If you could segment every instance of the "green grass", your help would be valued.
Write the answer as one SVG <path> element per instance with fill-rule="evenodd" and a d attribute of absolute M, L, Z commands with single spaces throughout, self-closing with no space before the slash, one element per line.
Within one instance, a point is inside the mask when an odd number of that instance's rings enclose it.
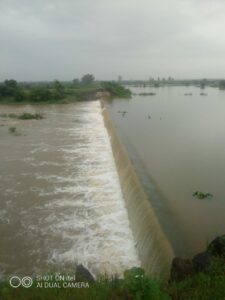
<path fill-rule="evenodd" d="M 35 280 L 31 288 L 27 288 L 22 287 L 16 288 L 12 288 L 7 281 L 0 282 L 0 299 L 3 300 L 61 300 L 71 300 L 75 299 L 82 300 L 126 300 L 198 300 L 225 300 L 225 262 L 221 259 L 215 259 L 214 263 L 203 273 L 196 273 L 192 276 L 184 280 L 177 282 L 169 282 L 160 280 L 156 280 L 145 275 L 144 271 L 139 268 L 133 268 L 124 272 L 124 279 L 102 277 L 93 283 L 89 283 L 89 288 L 36 288 L 37 282 Z M 77 278 L 75 282 L 84 281 L 85 283 L 85 279 Z"/>
<path fill-rule="evenodd" d="M 167 284 L 166 290 L 167 292 L 173 300 L 220 300 L 225 299 L 225 263 L 223 259 L 215 259 L 214 263 L 210 266 L 208 270 L 203 273 L 197 273 L 183 281 L 174 283 Z"/>
<path fill-rule="evenodd" d="M 95 283 L 89 283 L 89 287 L 85 288 L 37 288 L 37 281 L 34 281 L 32 287 L 28 288 L 21 287 L 17 288 L 12 288 L 8 282 L 0 282 L 0 299 L 9 300 L 15 299 L 18 300 L 51 300 L 55 299 L 60 300 L 71 300 L 75 299 L 86 300 L 107 300 L 111 299 L 116 300 L 126 299 L 130 300 L 137 299 L 150 300 L 148 299 L 157 300 L 163 299 L 165 300 L 169 299 L 167 295 L 160 290 L 158 283 L 154 280 L 146 276 L 141 268 L 133 268 L 124 272 L 124 279 L 112 278 L 105 277 L 99 278 Z M 85 279 L 77 278 L 75 282 L 85 282 Z"/>

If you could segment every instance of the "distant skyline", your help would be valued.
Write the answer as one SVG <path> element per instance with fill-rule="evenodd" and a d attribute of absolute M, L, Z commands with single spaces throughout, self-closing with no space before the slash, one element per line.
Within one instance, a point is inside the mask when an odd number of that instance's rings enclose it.
<path fill-rule="evenodd" d="M 124 0 L 117 1 L 103 0 L 19 0 L 0 0 L 0 81 L 11 78 L 21 81 L 70 80 L 78 78 L 87 73 L 91 73 L 99 80 L 116 80 L 120 74 L 123 79 L 139 79 L 146 80 L 150 77 L 167 77 L 171 76 L 177 79 L 225 78 L 225 40 L 222 35 L 225 27 L 225 1 L 221 0 Z"/>

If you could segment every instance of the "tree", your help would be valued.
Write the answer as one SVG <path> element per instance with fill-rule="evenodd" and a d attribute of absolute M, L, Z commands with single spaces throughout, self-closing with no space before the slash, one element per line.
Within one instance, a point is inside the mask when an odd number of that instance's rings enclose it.
<path fill-rule="evenodd" d="M 102 84 L 101 84 L 104 89 L 109 92 L 111 96 L 124 98 L 128 98 L 131 97 L 131 93 L 129 89 L 124 88 L 121 84 L 114 82 L 102 82 Z"/>
<path fill-rule="evenodd" d="M 62 99 L 64 96 L 64 86 L 57 80 L 55 80 L 53 84 L 54 91 L 53 95 L 55 99 Z"/>
<path fill-rule="evenodd" d="M 17 81 L 13 79 L 9 79 L 11 80 L 5 80 L 3 85 L 1 89 L 1 92 L 3 96 L 14 96 L 16 92 L 17 88 Z"/>
<path fill-rule="evenodd" d="M 11 80 L 5 80 L 4 83 L 6 87 L 14 89 L 17 87 L 17 81 L 13 79 L 9 79 Z"/>
<path fill-rule="evenodd" d="M 57 80 L 55 80 L 53 84 L 54 90 L 55 88 L 58 92 L 62 92 L 64 90 L 64 86 Z"/>
<path fill-rule="evenodd" d="M 30 92 L 30 97 L 31 101 L 37 102 L 41 102 L 51 100 L 52 98 L 52 94 L 46 87 L 42 87 L 41 86 L 37 87 L 33 87 Z"/>
<path fill-rule="evenodd" d="M 94 82 L 95 79 L 93 75 L 91 74 L 86 74 L 81 78 L 81 82 L 84 84 L 92 84 L 90 83 Z"/>
<path fill-rule="evenodd" d="M 219 83 L 219 88 L 221 89 L 225 89 L 225 80 L 221 80 Z"/>
<path fill-rule="evenodd" d="M 76 78 L 72 80 L 74 86 L 78 86 L 79 84 L 80 83 L 78 78 Z"/>
<path fill-rule="evenodd" d="M 21 102 L 25 100 L 26 99 L 26 95 L 24 91 L 21 87 L 18 87 L 15 92 L 14 97 L 15 101 L 17 102 Z"/>

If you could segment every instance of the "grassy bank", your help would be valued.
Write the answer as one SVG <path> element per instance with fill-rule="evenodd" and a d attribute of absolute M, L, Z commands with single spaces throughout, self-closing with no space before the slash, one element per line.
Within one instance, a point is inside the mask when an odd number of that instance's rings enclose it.
<path fill-rule="evenodd" d="M 151 299 L 155 300 L 160 299 L 169 299 L 166 294 L 160 288 L 157 282 L 144 275 L 144 272 L 138 268 L 133 268 L 133 269 L 125 271 L 123 280 L 116 278 L 100 278 L 93 283 L 89 283 L 85 288 L 63 288 L 63 283 L 59 284 L 61 288 L 37 288 L 37 280 L 33 283 L 32 287 L 28 288 L 21 287 L 17 288 L 13 288 L 9 286 L 9 283 L 3 281 L 0 285 L 0 299 L 9 300 L 15 299 L 20 300 L 24 299 L 28 300 L 31 299 L 44 300 L 57 299 L 64 300 L 68 299 L 72 300 L 74 299 L 87 300 L 94 299 L 92 300 L 127 299 Z M 85 279 L 80 278 L 75 281 L 81 282 L 85 282 Z M 50 283 L 53 285 L 57 282 L 55 281 Z"/>
<path fill-rule="evenodd" d="M 0 104 L 31 104 L 29 103 L 35 104 L 44 103 L 48 104 L 63 103 L 61 104 L 68 103 L 79 101 L 93 100 L 99 97 L 107 96 L 114 97 L 121 97 L 126 98 L 131 96 L 130 91 L 126 89 L 122 86 L 117 83 L 113 82 L 98 82 L 94 81 L 90 82 L 82 82 L 78 81 L 66 82 L 58 82 L 60 81 L 37 83 L 18 83 L 13 79 L 11 80 L 6 80 L 2 83 L 0 83 Z"/>
<path fill-rule="evenodd" d="M 225 260 L 219 258 L 214 261 L 208 269 L 203 272 L 196 272 L 191 276 L 189 276 L 184 280 L 177 282 L 172 282 L 166 284 L 163 288 L 170 297 L 169 299 L 178 300 L 220 300 L 225 299 Z"/>
<path fill-rule="evenodd" d="M 176 282 L 172 282 L 155 280 L 145 275 L 143 269 L 135 268 L 125 271 L 123 279 L 111 278 L 101 278 L 94 282 L 87 285 L 90 287 L 82 288 L 36 288 L 37 280 L 33 283 L 32 287 L 28 288 L 21 287 L 17 288 L 11 288 L 8 282 L 0 282 L 0 299 L 9 300 L 17 299 L 18 300 L 28 299 L 39 300 L 50 300 L 57 299 L 64 300 L 69 299 L 92 300 L 120 300 L 124 299 L 131 300 L 170 300 L 219 300 L 225 299 L 225 261 L 217 258 L 212 265 L 208 269 L 203 272 L 197 272 L 184 280 Z M 84 280 L 80 278 L 79 280 Z"/>

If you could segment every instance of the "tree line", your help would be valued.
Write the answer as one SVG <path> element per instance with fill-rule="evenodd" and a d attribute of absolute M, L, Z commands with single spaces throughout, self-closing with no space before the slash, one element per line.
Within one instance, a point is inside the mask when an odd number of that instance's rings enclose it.
<path fill-rule="evenodd" d="M 28 101 L 33 102 L 38 102 L 49 101 L 54 100 L 55 101 L 64 99 L 68 92 L 68 84 L 63 83 L 56 80 L 54 82 L 46 83 L 19 83 L 13 79 L 7 79 L 2 83 L 0 85 L 0 101 L 7 100 L 18 102 Z M 96 80 L 92 74 L 86 74 L 80 79 L 74 79 L 69 86 L 71 92 L 71 88 L 76 88 L 80 87 L 84 88 L 85 86 L 89 86 Z"/>

